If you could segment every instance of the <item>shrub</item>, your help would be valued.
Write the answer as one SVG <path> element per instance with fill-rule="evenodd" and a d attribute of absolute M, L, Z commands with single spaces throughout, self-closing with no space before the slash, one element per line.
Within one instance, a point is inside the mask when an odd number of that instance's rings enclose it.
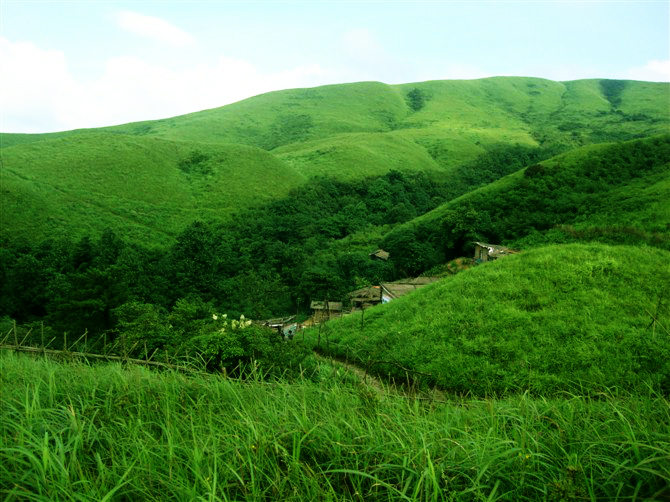
<path fill-rule="evenodd" d="M 211 318 L 212 322 L 204 326 L 200 333 L 188 342 L 189 347 L 195 349 L 196 353 L 206 361 L 207 368 L 212 371 L 220 371 L 227 375 L 232 375 L 241 377 L 251 375 L 264 377 L 293 376 L 305 368 L 304 361 L 311 352 L 307 347 L 296 340 L 286 340 L 272 329 L 256 324 L 241 315 L 239 319 L 230 319 L 224 314 L 212 314 Z"/>

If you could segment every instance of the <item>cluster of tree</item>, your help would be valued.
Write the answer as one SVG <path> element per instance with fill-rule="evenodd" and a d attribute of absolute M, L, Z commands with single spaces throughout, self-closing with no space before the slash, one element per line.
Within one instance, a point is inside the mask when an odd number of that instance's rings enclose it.
<path fill-rule="evenodd" d="M 380 245 L 393 256 L 396 268 L 411 274 L 415 274 L 457 257 L 470 254 L 474 242 L 513 243 L 523 239 L 538 243 L 565 242 L 577 239 L 596 240 L 612 244 L 646 244 L 670 250 L 670 241 L 662 235 L 651 235 L 629 222 L 601 227 L 589 223 L 609 214 L 630 217 L 643 209 L 641 199 L 616 200 L 612 194 L 644 178 L 651 184 L 667 177 L 667 167 L 670 156 L 670 135 L 608 146 L 581 158 L 570 158 L 570 165 L 554 164 L 536 164 L 525 168 L 523 176 L 502 190 L 474 192 L 467 197 L 453 202 L 438 218 L 424 219 L 418 224 L 402 225 L 387 233 Z M 573 225 L 579 225 L 583 229 L 576 231 Z"/>
<path fill-rule="evenodd" d="M 425 102 L 429 99 L 425 91 L 415 87 L 408 92 L 406 96 L 406 101 L 408 105 L 412 110 L 416 112 L 421 110 L 425 106 Z"/>
<path fill-rule="evenodd" d="M 504 243 L 553 228 L 558 224 L 574 224 L 594 212 L 607 212 L 609 189 L 663 170 L 670 155 L 670 139 L 663 137 L 612 147 L 570 168 L 535 164 L 503 192 L 492 195 L 478 192 L 451 204 L 438 218 L 425 219 L 414 225 L 400 225 L 427 212 L 454 195 L 454 184 L 437 183 L 426 174 L 392 171 L 383 176 L 351 184 L 326 178 L 315 179 L 283 199 L 262 207 L 245 210 L 224 224 L 196 221 L 183 230 L 171 247 L 161 249 L 128 242 L 109 229 L 99 236 L 87 236 L 74 241 L 59 237 L 35 244 L 19 244 L 0 246 L 0 316 L 25 324 L 41 321 L 56 333 L 103 335 L 110 340 L 137 331 L 151 334 L 145 350 L 184 346 L 185 337 L 204 339 L 207 330 L 196 323 L 218 312 L 237 318 L 243 314 L 256 320 L 308 312 L 310 300 L 338 300 L 361 285 L 418 275 L 436 265 L 470 253 L 469 245 L 477 239 Z M 542 153 L 515 147 L 490 153 L 459 190 L 517 167 Z M 342 238 L 358 232 L 381 235 L 380 229 L 389 230 L 380 241 L 369 241 L 372 247 L 382 247 L 392 255 L 389 262 L 370 260 L 370 246 L 343 244 Z M 190 325 L 177 320 L 188 311 Z M 638 238 L 634 232 L 627 232 L 625 238 Z M 622 239 L 609 233 L 607 239 Z"/>
<path fill-rule="evenodd" d="M 618 80 L 604 79 L 599 81 L 600 87 L 603 94 L 608 100 L 611 104 L 613 109 L 618 108 L 621 103 L 621 96 L 623 91 L 626 86 L 627 82 L 623 80 Z"/>
<path fill-rule="evenodd" d="M 517 144 L 513 145 L 498 145 L 489 148 L 486 153 L 471 162 L 460 165 L 454 171 L 453 180 L 449 185 L 448 199 L 452 199 L 469 192 L 477 188 L 491 183 L 505 176 L 530 165 L 552 157 L 562 152 L 563 148 L 557 145 L 543 148 L 532 147 Z"/>
<path fill-rule="evenodd" d="M 0 314 L 23 323 L 43 321 L 58 332 L 115 334 L 128 323 L 128 311 L 165 320 L 180 301 L 199 302 L 216 311 L 238 317 L 242 314 L 259 319 L 305 311 L 311 299 L 338 299 L 360 283 L 393 279 L 396 272 L 391 263 L 370 260 L 367 249 L 336 253 L 331 250 L 332 243 L 350 234 L 376 225 L 402 223 L 441 204 L 444 187 L 422 174 L 407 175 L 394 171 L 384 176 L 355 183 L 345 183 L 325 178 L 315 179 L 286 198 L 266 206 L 243 211 L 225 225 L 196 221 L 187 227 L 166 250 L 127 242 L 109 229 L 99 236 L 87 236 L 73 242 L 65 238 L 55 238 L 35 244 L 26 244 L 0 247 Z"/>

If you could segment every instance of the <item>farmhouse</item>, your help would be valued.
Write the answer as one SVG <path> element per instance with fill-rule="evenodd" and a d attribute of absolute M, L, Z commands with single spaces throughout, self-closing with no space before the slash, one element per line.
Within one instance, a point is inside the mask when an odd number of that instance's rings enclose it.
<path fill-rule="evenodd" d="M 382 303 L 387 303 L 394 299 L 398 298 L 424 286 L 440 280 L 440 277 L 420 277 L 416 278 L 410 278 L 388 283 L 381 283 L 381 299 Z"/>
<path fill-rule="evenodd" d="M 390 253 L 381 249 L 379 249 L 374 252 L 369 254 L 370 258 L 378 260 L 386 261 L 390 258 Z"/>
<path fill-rule="evenodd" d="M 382 291 L 380 286 L 370 286 L 350 292 L 348 295 L 351 304 L 353 308 L 366 308 L 381 303 L 382 299 L 381 293 Z"/>
<path fill-rule="evenodd" d="M 520 251 L 508 248 L 503 246 L 488 244 L 480 242 L 475 242 L 474 260 L 478 263 L 492 261 L 511 254 L 516 254 Z"/>
<path fill-rule="evenodd" d="M 342 302 L 320 301 L 311 301 L 311 308 L 313 312 L 313 321 L 317 323 L 325 321 L 335 317 L 342 317 Z"/>
<path fill-rule="evenodd" d="M 269 319 L 263 321 L 259 321 L 259 325 L 260 324 L 276 331 L 280 334 L 283 334 L 287 329 L 287 327 L 295 326 L 295 316 L 291 316 L 289 317 Z"/>

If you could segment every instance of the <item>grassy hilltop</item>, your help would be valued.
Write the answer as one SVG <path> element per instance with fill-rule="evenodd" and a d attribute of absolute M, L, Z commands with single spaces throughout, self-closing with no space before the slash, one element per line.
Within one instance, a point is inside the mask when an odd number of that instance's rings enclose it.
<path fill-rule="evenodd" d="M 670 250 L 670 154 L 670 135 L 661 135 L 638 140 L 585 146 L 528 166 L 447 202 L 432 210 L 392 228 L 379 239 L 379 246 L 391 253 L 395 265 L 407 275 L 417 275 L 449 260 L 462 256 L 471 256 L 474 242 L 479 241 L 504 244 L 523 249 L 545 244 L 591 241 L 614 244 L 647 245 Z"/>
<path fill-rule="evenodd" d="M 503 77 L 469 81 L 440 81 L 395 85 L 371 82 L 272 92 L 219 108 L 167 119 L 105 128 L 36 135 L 1 134 L 3 239 L 42 239 L 55 231 L 76 237 L 110 227 L 136 241 L 168 243 L 193 219 L 226 220 L 233 211 L 286 196 L 290 189 L 302 186 L 310 178 L 318 175 L 353 181 L 385 174 L 391 169 L 429 173 L 436 181 L 454 184 L 454 195 L 464 193 L 470 186 L 461 171 L 505 148 L 524 148 L 542 157 L 585 144 L 647 136 L 669 130 L 669 85 L 628 81 L 589 80 L 560 83 L 540 79 Z"/>
<path fill-rule="evenodd" d="M 289 189 L 303 182 L 304 178 L 285 163 L 264 150 L 243 145 L 216 145 L 203 148 L 197 143 L 95 132 L 55 138 L 3 149 L 2 192 L 3 233 L 6 238 L 44 238 L 59 229 L 73 236 L 99 232 L 108 227 L 133 240 L 162 245 L 169 244 L 184 226 L 195 219 L 223 219 L 240 208 L 258 205 L 287 195 Z"/>
<path fill-rule="evenodd" d="M 670 291 L 670 253 L 651 248 L 573 244 L 535 249 L 467 270 L 360 315 L 349 316 L 311 333 L 311 340 L 321 339 L 320 348 L 330 354 L 349 358 L 381 375 L 390 375 L 401 382 L 408 378 L 456 392 L 475 395 L 524 391 L 543 394 L 555 392 L 599 392 L 608 388 L 643 389 L 650 377 L 656 385 L 670 392 L 670 337 L 660 328 L 654 329 L 653 317 L 667 322 L 670 315 L 666 300 Z"/>

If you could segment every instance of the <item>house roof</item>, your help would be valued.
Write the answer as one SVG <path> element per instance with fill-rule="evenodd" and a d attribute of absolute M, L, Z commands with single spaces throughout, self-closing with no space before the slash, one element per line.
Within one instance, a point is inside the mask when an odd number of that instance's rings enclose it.
<path fill-rule="evenodd" d="M 502 246 L 498 245 L 494 245 L 480 242 L 475 242 L 476 245 L 488 249 L 488 255 L 492 257 L 496 257 L 511 254 L 516 254 L 520 251 L 515 250 Z"/>
<path fill-rule="evenodd" d="M 381 290 L 380 286 L 370 286 L 363 288 L 348 293 L 348 297 L 355 301 L 381 301 Z"/>
<path fill-rule="evenodd" d="M 295 320 L 296 316 L 291 316 L 287 317 L 281 318 L 276 318 L 259 321 L 262 325 L 270 327 L 277 327 L 282 326 L 286 324 L 291 323 Z"/>
<path fill-rule="evenodd" d="M 408 278 L 395 281 L 391 284 L 409 284 L 418 286 L 425 285 L 441 280 L 441 277 L 422 276 L 415 278 Z"/>
<path fill-rule="evenodd" d="M 381 286 L 386 294 L 392 298 L 397 298 L 405 295 L 423 286 L 441 280 L 437 277 L 419 277 L 417 278 L 410 278 L 392 282 L 390 283 L 382 283 Z"/>
<path fill-rule="evenodd" d="M 314 310 L 320 310 L 341 311 L 342 309 L 342 302 L 318 301 L 312 301 L 310 308 Z"/>
<path fill-rule="evenodd" d="M 381 249 L 379 249 L 369 255 L 372 258 L 377 258 L 385 261 L 389 259 L 390 255 L 391 254 Z"/>

